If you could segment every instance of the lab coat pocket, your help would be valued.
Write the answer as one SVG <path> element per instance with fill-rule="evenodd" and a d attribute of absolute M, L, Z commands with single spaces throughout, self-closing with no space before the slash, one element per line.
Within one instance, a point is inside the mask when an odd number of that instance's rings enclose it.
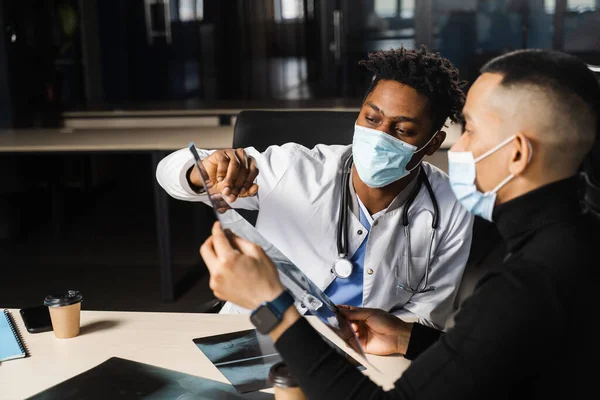
<path fill-rule="evenodd" d="M 403 254 L 401 264 L 396 266 L 395 273 L 397 295 L 401 295 L 403 293 L 413 294 L 423 289 L 425 285 L 425 279 L 427 264 L 427 257 L 411 256 Z"/>

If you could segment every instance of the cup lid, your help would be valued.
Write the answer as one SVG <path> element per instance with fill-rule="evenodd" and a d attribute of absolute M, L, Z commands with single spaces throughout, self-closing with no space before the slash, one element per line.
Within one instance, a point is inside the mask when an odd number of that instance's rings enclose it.
<path fill-rule="evenodd" d="M 269 375 L 269 381 L 276 386 L 286 388 L 290 388 L 299 386 L 296 379 L 292 376 L 286 363 L 282 361 L 275 364 L 270 368 Z"/>
<path fill-rule="evenodd" d="M 83 298 L 79 291 L 70 290 L 60 293 L 53 294 L 46 296 L 44 301 L 44 305 L 51 307 L 65 306 L 75 304 L 82 301 Z"/>

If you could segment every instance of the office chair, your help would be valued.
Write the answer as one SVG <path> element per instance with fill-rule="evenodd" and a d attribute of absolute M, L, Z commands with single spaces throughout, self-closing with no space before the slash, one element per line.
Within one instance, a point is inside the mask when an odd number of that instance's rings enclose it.
<path fill-rule="evenodd" d="M 251 146 L 262 152 L 270 145 L 280 145 L 291 142 L 295 142 L 310 148 L 318 144 L 339 144 L 346 145 L 352 143 L 355 122 L 358 116 L 358 111 L 276 111 L 246 110 L 239 113 L 234 127 L 233 148 L 247 147 Z"/>
<path fill-rule="evenodd" d="M 233 141 L 232 148 L 239 148 L 253 147 L 262 152 L 272 145 L 281 145 L 292 142 L 311 148 L 318 144 L 326 144 L 331 145 L 336 144 L 347 145 L 352 143 L 355 122 L 358 116 L 358 109 L 354 111 L 323 111 L 319 110 L 295 111 L 279 111 L 245 110 L 238 113 L 234 127 Z M 220 311 L 225 302 L 214 299 L 200 306 L 200 312 L 216 313 Z M 256 210 L 237 210 L 242 216 L 254 225 L 258 214 Z"/>
<path fill-rule="evenodd" d="M 234 127 L 233 148 L 240 148 L 253 147 L 262 152 L 272 145 L 281 145 L 292 142 L 311 148 L 319 144 L 331 145 L 336 144 L 346 145 L 352 143 L 355 122 L 358 116 L 358 111 L 275 111 L 247 110 L 239 113 Z M 237 210 L 242 216 L 254 225 L 259 212 L 252 210 Z"/>

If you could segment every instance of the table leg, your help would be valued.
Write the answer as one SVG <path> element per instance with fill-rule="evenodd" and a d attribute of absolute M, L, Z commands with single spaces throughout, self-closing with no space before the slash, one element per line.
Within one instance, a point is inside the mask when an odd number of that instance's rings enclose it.
<path fill-rule="evenodd" d="M 65 189 L 60 187 L 60 183 L 57 181 L 50 182 L 51 206 L 51 217 L 52 231 L 55 238 L 59 238 L 63 232 L 64 226 L 64 211 L 63 206 L 64 200 L 64 196 L 62 192 Z"/>
<path fill-rule="evenodd" d="M 154 186 L 155 210 L 157 235 L 158 239 L 158 253 L 160 265 L 161 296 L 163 301 L 170 302 L 174 300 L 175 296 L 174 290 L 173 273 L 171 253 L 170 233 L 169 218 L 168 195 L 158 183 L 155 177 L 155 172 L 159 162 L 164 156 L 163 152 L 155 151 L 152 154 L 152 170 Z"/>

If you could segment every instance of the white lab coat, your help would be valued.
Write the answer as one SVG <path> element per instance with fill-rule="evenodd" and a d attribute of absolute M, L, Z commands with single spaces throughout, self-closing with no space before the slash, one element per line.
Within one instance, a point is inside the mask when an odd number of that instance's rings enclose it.
<path fill-rule="evenodd" d="M 339 212 L 343 162 L 351 152 L 351 146 L 317 145 L 313 150 L 291 142 L 282 146 L 272 146 L 262 153 L 251 147 L 246 149 L 247 154 L 256 159 L 259 172 L 257 183 L 259 187 L 257 196 L 239 199 L 231 205 L 236 208 L 260 210 L 255 227 L 310 278 L 321 290 L 325 290 L 335 278 L 331 271 L 333 261 L 337 259 L 337 224 Z M 363 306 L 377 308 L 392 312 L 403 320 L 442 329 L 446 326 L 470 250 L 473 218 L 456 200 L 445 173 L 426 162 L 422 162 L 439 206 L 439 226 L 432 248 L 429 284 L 437 289 L 423 293 L 413 294 L 397 289 L 396 267 L 401 283 L 405 283 L 405 270 L 403 260 L 405 249 L 405 237 L 402 222 L 403 205 L 388 208 L 385 213 L 377 218 L 369 233 L 364 263 Z M 423 276 L 430 237 L 433 207 L 424 185 L 409 210 L 412 262 L 411 277 L 412 287 L 416 286 Z M 188 149 L 182 149 L 167 156 L 159 163 L 156 174 L 159 184 L 173 197 L 180 200 L 209 202 L 206 197 L 193 191 L 186 180 L 186 172 L 194 163 Z M 354 254 L 365 236 L 357 233 L 364 229 L 357 216 L 349 212 L 350 228 L 348 232 L 349 254 Z M 248 312 L 227 303 L 222 313 Z M 198 149 L 200 156 L 204 157 L 212 152 Z"/>

